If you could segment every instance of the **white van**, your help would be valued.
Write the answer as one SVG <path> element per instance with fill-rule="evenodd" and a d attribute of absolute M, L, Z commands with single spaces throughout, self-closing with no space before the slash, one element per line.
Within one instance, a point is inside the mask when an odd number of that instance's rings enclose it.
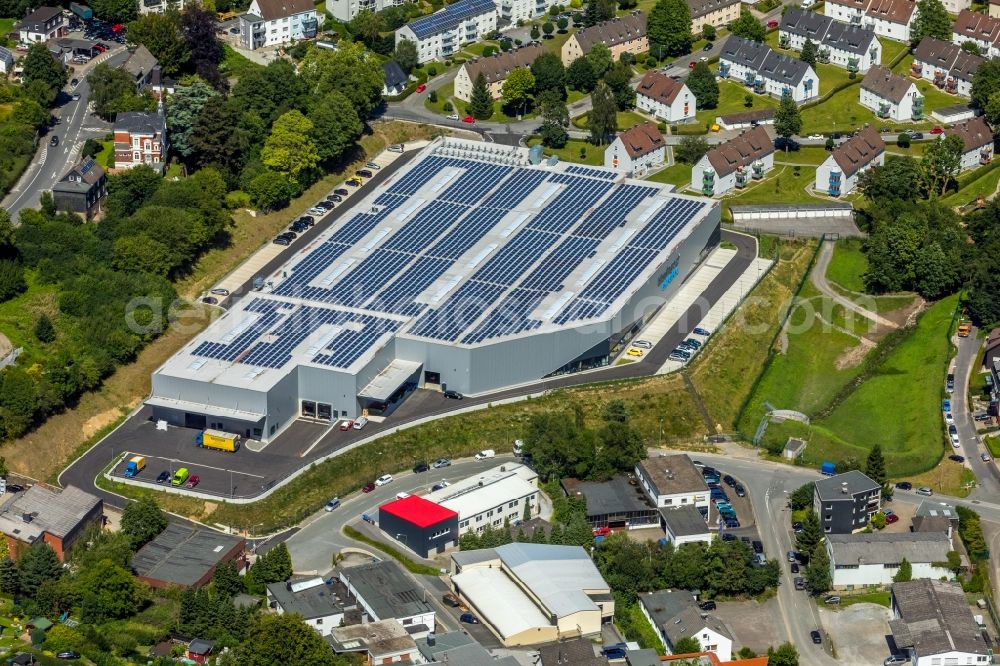
<path fill-rule="evenodd" d="M 363 428 L 367 425 L 368 421 L 365 417 L 361 416 L 356 420 L 354 422 L 353 428 L 359 430 Z"/>
<path fill-rule="evenodd" d="M 495 457 L 495 451 L 491 449 L 487 449 L 479 452 L 475 456 L 475 460 L 483 460 Z"/>
<path fill-rule="evenodd" d="M 524 446 L 523 440 L 519 439 L 515 439 L 513 446 L 513 454 L 518 456 L 522 455 L 523 451 L 523 444 Z"/>

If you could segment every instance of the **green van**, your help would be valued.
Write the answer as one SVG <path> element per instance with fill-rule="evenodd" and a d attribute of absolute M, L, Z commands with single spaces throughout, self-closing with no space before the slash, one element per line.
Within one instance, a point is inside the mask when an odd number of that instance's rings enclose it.
<path fill-rule="evenodd" d="M 182 467 L 176 471 L 171 481 L 171 486 L 180 486 L 187 480 L 189 476 L 189 472 L 187 468 Z"/>

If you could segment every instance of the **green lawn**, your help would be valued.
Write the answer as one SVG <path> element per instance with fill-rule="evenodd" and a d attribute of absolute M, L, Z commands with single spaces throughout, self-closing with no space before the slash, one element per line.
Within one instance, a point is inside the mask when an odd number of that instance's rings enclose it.
<path fill-rule="evenodd" d="M 691 173 L 692 165 L 678 162 L 659 171 L 646 179 L 655 182 L 669 184 L 676 186 L 679 192 L 691 184 Z"/>
<path fill-rule="evenodd" d="M 13 31 L 13 27 L 16 21 L 14 18 L 0 18 L 0 45 L 9 46 L 15 45 L 10 40 L 6 40 L 5 36 Z"/>
<path fill-rule="evenodd" d="M 649 122 L 652 119 L 633 111 L 619 111 L 617 114 L 617 129 L 620 131 L 630 128 L 638 124 Z M 588 130 L 588 112 L 572 118 L 572 124 L 578 129 Z"/>
<path fill-rule="evenodd" d="M 907 44 L 883 38 L 879 40 L 882 46 L 882 64 L 889 64 L 902 52 L 907 50 Z"/>
<path fill-rule="evenodd" d="M 571 21 L 570 27 L 565 33 L 554 33 L 551 39 L 543 39 L 543 44 L 546 48 L 548 50 L 560 56 L 562 47 L 573 33 L 572 24 Z"/>
<path fill-rule="evenodd" d="M 454 82 L 449 82 L 436 90 L 436 97 L 437 101 L 432 103 L 428 92 L 422 93 L 424 97 L 424 107 L 438 114 L 447 115 L 444 109 L 444 105 L 454 94 Z M 465 104 L 459 100 L 456 100 L 458 104 L 463 105 Z M 447 113 L 454 113 L 454 111 Z"/>
<path fill-rule="evenodd" d="M 995 165 L 989 165 L 980 168 L 982 173 L 966 183 L 957 191 L 950 194 L 942 199 L 943 203 L 950 206 L 962 206 L 974 202 L 981 195 L 988 198 L 995 193 L 1000 182 L 1000 168 Z"/>
<path fill-rule="evenodd" d="M 830 609 L 834 609 L 860 603 L 871 603 L 880 605 L 888 608 L 890 605 L 890 592 L 886 591 L 873 592 L 858 594 L 841 594 L 841 601 L 839 605 L 828 605 L 824 603 L 822 597 L 817 597 L 817 603 L 822 607 Z"/>
<path fill-rule="evenodd" d="M 915 82 L 920 92 L 925 98 L 925 109 L 928 114 L 932 111 L 941 108 L 958 104 L 963 102 L 963 98 L 946 93 L 935 86 L 930 82 L 923 79 L 915 79 L 909 76 L 910 72 L 910 68 L 913 61 L 913 55 L 908 55 L 902 59 L 898 65 L 893 68 L 893 71 L 906 77 Z"/>
<path fill-rule="evenodd" d="M 776 166 L 772 171 L 768 172 L 763 180 L 757 181 L 743 190 L 736 190 L 736 195 L 726 195 L 725 202 L 729 205 L 740 205 L 784 203 L 817 203 L 819 199 L 808 194 L 805 190 L 806 186 L 815 182 L 815 168 L 807 167 L 800 168 L 797 176 L 793 166 Z"/>
<path fill-rule="evenodd" d="M 224 53 L 224 58 L 219 68 L 220 72 L 226 77 L 239 78 L 247 71 L 264 67 L 252 61 L 240 54 L 228 45 L 223 45 Z"/>
<path fill-rule="evenodd" d="M 563 161 L 588 165 L 599 166 L 604 164 L 604 153 L 606 146 L 596 146 L 584 140 L 570 139 L 565 147 L 560 149 L 545 148 L 545 155 L 555 154 Z M 540 143 L 540 138 L 533 137 L 527 141 L 529 146 Z"/>
<path fill-rule="evenodd" d="M 744 86 L 734 81 L 728 80 L 720 80 L 719 85 L 720 96 L 718 106 L 713 109 L 699 109 L 695 115 L 701 127 L 714 123 L 716 118 L 720 116 L 764 108 L 777 108 L 778 100 L 765 96 L 757 95 L 751 92 Z M 745 106 L 745 97 L 749 92 L 753 101 L 750 107 Z"/>
<path fill-rule="evenodd" d="M 95 160 L 99 164 L 105 167 L 113 168 L 114 152 L 114 143 L 112 139 L 111 141 L 102 141 L 102 150 L 95 156 Z"/>
<path fill-rule="evenodd" d="M 567 89 L 567 105 L 572 104 L 582 99 L 589 94 L 585 92 L 572 89 Z"/>
<path fill-rule="evenodd" d="M 817 62 L 814 68 L 819 79 L 820 95 L 824 95 L 838 85 L 849 80 L 849 74 L 846 69 L 827 63 Z M 779 35 L 777 30 L 767 34 L 766 43 L 774 50 L 795 59 L 799 59 L 799 51 L 792 49 L 783 49 L 778 46 Z M 862 75 L 858 74 L 858 81 Z"/>
<path fill-rule="evenodd" d="M 827 278 L 836 283 L 847 290 L 864 293 L 865 287 L 862 277 L 868 268 L 868 260 L 862 249 L 861 241 L 857 239 L 848 239 L 837 242 L 832 258 L 827 271 Z"/>
<path fill-rule="evenodd" d="M 823 146 L 801 145 L 798 150 L 786 152 L 781 151 L 775 154 L 775 163 L 802 164 L 808 164 L 818 166 L 824 162 L 832 153 Z"/>

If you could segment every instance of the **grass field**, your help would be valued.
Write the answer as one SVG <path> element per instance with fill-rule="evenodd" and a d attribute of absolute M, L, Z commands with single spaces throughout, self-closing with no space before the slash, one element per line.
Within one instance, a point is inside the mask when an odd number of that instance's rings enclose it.
<path fill-rule="evenodd" d="M 696 117 L 702 128 L 709 124 L 714 123 L 716 117 L 729 114 L 764 108 L 777 108 L 778 100 L 752 93 L 745 87 L 736 82 L 729 80 L 719 80 L 719 102 L 716 109 L 699 109 L 696 113 Z M 745 94 L 750 94 L 753 102 L 751 107 L 745 106 Z"/>
<path fill-rule="evenodd" d="M 982 168 L 982 174 L 967 183 L 957 191 L 950 194 L 942 199 L 942 203 L 951 206 L 962 206 L 974 202 L 980 195 L 988 199 L 994 195 L 1000 182 L 1000 167 L 994 164 Z"/>
<path fill-rule="evenodd" d="M 618 111 L 616 116 L 617 128 L 620 131 L 631 128 L 636 125 L 650 121 L 651 119 L 639 113 L 631 111 Z M 588 113 L 584 113 L 571 119 L 572 125 L 578 129 L 584 130 L 588 130 Z"/>
<path fill-rule="evenodd" d="M 862 242 L 857 239 L 848 239 L 837 242 L 831 261 L 828 267 L 827 274 L 828 279 L 836 283 L 845 289 L 858 292 L 865 292 L 865 286 L 862 277 L 868 268 L 868 260 L 862 249 Z"/>
<path fill-rule="evenodd" d="M 427 92 L 422 93 L 424 96 L 424 105 L 427 109 L 439 114 L 446 115 L 444 108 L 444 104 L 450 101 L 450 99 L 454 94 L 454 83 L 451 81 L 436 90 L 437 102 L 431 102 Z M 453 111 L 454 112 L 464 111 L 464 103 L 459 100 L 455 100 L 458 104 L 463 105 L 462 109 Z"/>
<path fill-rule="evenodd" d="M 545 148 L 545 155 L 555 154 L 563 161 L 581 164 L 598 166 L 604 164 L 604 154 L 605 146 L 596 146 L 584 140 L 570 139 L 564 147 L 559 149 Z M 527 141 L 529 146 L 537 144 L 541 141 L 538 137 L 533 137 Z"/>
<path fill-rule="evenodd" d="M 831 151 L 826 150 L 825 146 L 800 145 L 798 150 L 785 152 L 780 150 L 775 153 L 775 163 L 798 164 L 805 164 L 818 166 L 831 155 Z"/>
<path fill-rule="evenodd" d="M 819 199 L 808 194 L 805 189 L 809 185 L 815 183 L 815 175 L 816 169 L 811 167 L 801 167 L 797 173 L 794 167 L 788 166 L 776 166 L 772 171 L 766 174 L 764 179 L 741 191 L 736 189 L 737 194 L 725 197 L 725 202 L 730 205 L 773 204 L 771 203 L 817 203 Z"/>
<path fill-rule="evenodd" d="M 14 45 L 11 41 L 6 39 L 6 35 L 12 32 L 16 19 L 12 18 L 0 18 L 0 46 L 4 46 L 8 47 Z"/>
<path fill-rule="evenodd" d="M 960 497 L 966 497 L 971 493 L 970 484 L 975 483 L 975 475 L 971 470 L 958 463 L 945 458 L 934 468 L 920 474 L 908 476 L 907 480 L 911 481 L 915 487 L 927 486 L 931 488 L 935 493 Z"/>
<path fill-rule="evenodd" d="M 647 179 L 654 182 L 664 183 L 674 185 L 680 191 L 690 185 L 691 179 L 691 165 L 678 162 L 659 171 Z"/>
<path fill-rule="evenodd" d="M 219 68 L 220 72 L 226 77 L 231 78 L 239 78 L 246 72 L 255 69 L 259 69 L 263 67 L 240 54 L 229 46 L 224 44 L 224 58 Z"/>

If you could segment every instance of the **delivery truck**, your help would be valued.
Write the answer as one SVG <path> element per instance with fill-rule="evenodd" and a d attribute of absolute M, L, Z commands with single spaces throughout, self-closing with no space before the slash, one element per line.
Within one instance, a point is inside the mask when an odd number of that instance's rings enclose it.
<path fill-rule="evenodd" d="M 146 460 L 144 456 L 134 456 L 127 462 L 124 474 L 125 477 L 130 478 L 137 476 L 146 466 Z"/>
<path fill-rule="evenodd" d="M 199 433 L 196 437 L 196 443 L 199 447 L 208 448 L 229 452 L 234 452 L 239 449 L 240 439 L 239 435 L 216 430 L 209 429 Z"/>
<path fill-rule="evenodd" d="M 963 320 L 959 323 L 957 332 L 959 337 L 967 337 L 970 335 L 972 328 L 972 322 L 967 320 Z"/>

